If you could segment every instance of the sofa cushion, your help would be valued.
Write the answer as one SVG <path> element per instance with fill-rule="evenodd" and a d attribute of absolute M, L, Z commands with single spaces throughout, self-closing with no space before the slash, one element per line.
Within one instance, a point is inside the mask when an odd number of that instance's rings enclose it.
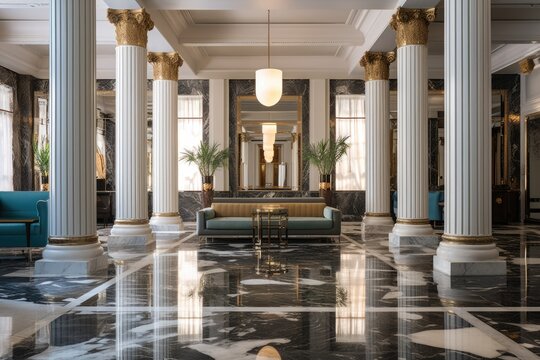
<path fill-rule="evenodd" d="M 252 229 L 252 221 L 251 217 L 218 217 L 210 219 L 206 221 L 206 226 L 208 229 L 219 230 L 227 230 L 248 229 Z"/>
<path fill-rule="evenodd" d="M 288 229 L 295 230 L 314 230 L 327 229 L 331 229 L 333 225 L 333 220 L 322 217 L 290 217 L 288 221 Z"/>
<path fill-rule="evenodd" d="M 0 235 L 25 235 L 26 233 L 26 225 L 24 224 L 19 224 L 4 223 L 0 224 Z M 31 224 L 31 228 L 30 230 L 31 234 L 39 234 L 40 232 L 40 224 Z"/>
<path fill-rule="evenodd" d="M 232 203 L 213 203 L 212 208 L 215 212 L 216 217 L 247 217 L 251 218 L 252 211 L 257 208 L 274 207 L 283 207 L 288 209 L 288 215 L 291 217 L 323 217 L 323 211 L 326 205 L 323 203 L 247 203 Z"/>

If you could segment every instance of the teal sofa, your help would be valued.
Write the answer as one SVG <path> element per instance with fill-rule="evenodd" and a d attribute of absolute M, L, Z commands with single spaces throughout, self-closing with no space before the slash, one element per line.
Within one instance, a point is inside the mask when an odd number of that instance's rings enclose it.
<path fill-rule="evenodd" d="M 0 218 L 31 217 L 39 217 L 39 222 L 31 224 L 30 231 L 31 247 L 43 247 L 47 245 L 48 235 L 48 206 L 49 192 L 20 191 L 0 191 Z M 27 247 L 26 232 L 26 224 L 20 224 L 0 223 L 0 247 Z"/>
<path fill-rule="evenodd" d="M 212 207 L 197 211 L 197 235 L 204 237 L 227 236 L 233 237 L 246 236 L 251 237 L 253 233 L 252 214 L 253 209 L 262 207 L 275 206 L 287 208 L 288 212 L 288 219 L 287 232 L 289 236 L 295 236 L 299 237 L 306 236 L 339 237 L 341 230 L 341 210 L 326 206 L 323 198 L 302 197 L 304 198 L 214 198 Z"/>

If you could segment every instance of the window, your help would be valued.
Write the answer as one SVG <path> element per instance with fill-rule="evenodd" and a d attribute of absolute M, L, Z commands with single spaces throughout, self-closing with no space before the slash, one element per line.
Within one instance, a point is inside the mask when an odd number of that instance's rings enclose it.
<path fill-rule="evenodd" d="M 346 154 L 336 165 L 336 190 L 365 190 L 366 184 L 366 126 L 364 108 L 364 95 L 336 95 L 336 138 L 343 136 L 350 136 L 348 140 L 350 147 Z"/>
<path fill-rule="evenodd" d="M 186 150 L 191 150 L 199 145 L 203 138 L 203 99 L 202 95 L 191 95 L 187 96 L 178 96 L 178 152 L 180 153 Z M 178 189 L 181 191 L 198 191 L 202 190 L 202 180 L 197 166 L 180 160 L 178 168 Z"/>
<path fill-rule="evenodd" d="M 11 87 L 3 85 L 0 85 L 0 153 L 2 157 L 0 164 L 0 190 L 5 191 L 13 191 L 13 156 L 12 147 L 13 125 L 13 91 Z"/>

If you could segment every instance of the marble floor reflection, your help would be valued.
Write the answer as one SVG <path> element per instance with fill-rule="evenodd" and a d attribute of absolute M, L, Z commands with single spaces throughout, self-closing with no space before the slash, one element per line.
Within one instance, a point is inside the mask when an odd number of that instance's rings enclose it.
<path fill-rule="evenodd" d="M 21 256 L 0 256 L 0 359 L 221 359 L 225 360 L 332 359 L 540 359 L 540 227 L 509 226 L 494 229 L 502 255 L 508 259 L 508 274 L 504 277 L 450 279 L 431 272 L 433 249 L 415 246 L 389 250 L 387 234 L 362 234 L 358 223 L 345 223 L 340 242 L 316 239 L 290 241 L 288 248 L 254 250 L 247 240 L 223 239 L 203 243 L 189 231 L 178 237 L 157 238 L 155 250 L 110 260 L 109 273 L 94 277 L 36 277 Z"/>

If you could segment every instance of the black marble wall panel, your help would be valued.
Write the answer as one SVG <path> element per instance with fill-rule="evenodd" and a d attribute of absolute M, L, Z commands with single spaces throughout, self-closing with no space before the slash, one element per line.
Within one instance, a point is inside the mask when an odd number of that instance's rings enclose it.
<path fill-rule="evenodd" d="M 13 165 L 14 174 L 13 183 L 14 190 L 18 191 L 34 189 L 32 136 L 33 118 L 33 107 L 34 95 L 32 89 L 35 78 L 27 75 L 21 75 L 3 67 L 0 67 L 0 83 L 4 84 L 12 88 L 13 92 L 13 135 L 12 139 Z"/>
<path fill-rule="evenodd" d="M 104 119 L 105 135 L 105 151 L 106 173 L 105 186 L 106 190 L 115 191 L 115 127 L 114 114 L 103 114 L 102 117 Z"/>
<path fill-rule="evenodd" d="M 229 162 L 230 166 L 228 166 L 230 190 L 236 197 L 238 194 L 238 181 L 237 176 L 238 150 L 236 130 L 237 126 L 236 111 L 237 113 L 237 96 L 248 95 L 255 95 L 255 80 L 229 80 L 229 147 L 231 151 Z M 302 96 L 302 144 L 309 143 L 309 80 L 303 79 L 283 79 L 283 95 Z M 309 190 L 309 163 L 304 159 L 302 159 L 302 180 L 301 188 L 304 192 Z"/>
<path fill-rule="evenodd" d="M 503 90 L 507 91 L 508 101 L 508 109 L 506 109 L 508 118 L 507 128 L 508 132 L 508 181 L 511 188 L 515 189 L 519 189 L 520 185 L 520 102 L 520 75 L 505 74 L 496 74 L 492 76 L 492 89 Z"/>
<path fill-rule="evenodd" d="M 429 121 L 428 132 L 429 130 L 429 141 L 428 145 L 429 153 L 428 160 L 429 168 L 428 172 L 429 180 L 429 190 L 432 191 L 438 190 L 438 157 L 439 153 L 438 142 L 438 128 L 439 120 L 436 118 L 430 118 Z"/>

